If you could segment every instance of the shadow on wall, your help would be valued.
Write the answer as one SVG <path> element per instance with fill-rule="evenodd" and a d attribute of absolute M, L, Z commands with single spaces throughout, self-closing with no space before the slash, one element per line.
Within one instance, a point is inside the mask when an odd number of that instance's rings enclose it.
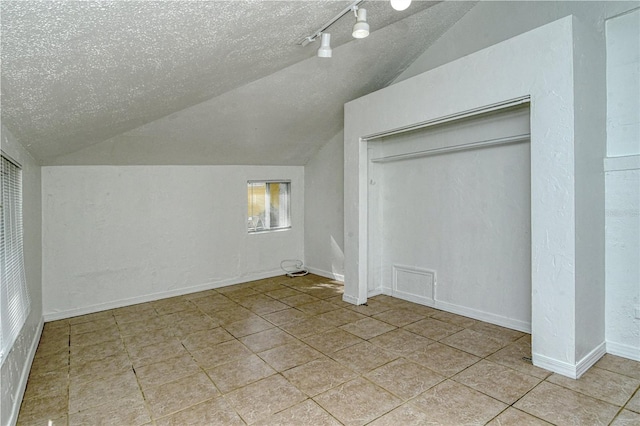
<path fill-rule="evenodd" d="M 338 244 L 333 236 L 330 236 L 331 254 L 331 259 L 332 273 L 335 279 L 340 281 L 344 281 L 344 252 L 342 247 Z"/>

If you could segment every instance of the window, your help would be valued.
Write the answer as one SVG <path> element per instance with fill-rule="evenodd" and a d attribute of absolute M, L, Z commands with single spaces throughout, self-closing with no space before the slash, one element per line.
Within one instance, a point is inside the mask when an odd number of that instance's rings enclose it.
<path fill-rule="evenodd" d="M 29 314 L 30 305 L 26 283 L 23 253 L 22 197 L 21 168 L 3 156 L 0 174 L 1 181 L 0 212 L 0 342 L 0 359 L 3 363 Z"/>
<path fill-rule="evenodd" d="M 249 181 L 247 185 L 248 193 L 248 232 L 251 233 L 275 230 L 286 229 L 291 228 L 290 213 L 290 181 Z"/>

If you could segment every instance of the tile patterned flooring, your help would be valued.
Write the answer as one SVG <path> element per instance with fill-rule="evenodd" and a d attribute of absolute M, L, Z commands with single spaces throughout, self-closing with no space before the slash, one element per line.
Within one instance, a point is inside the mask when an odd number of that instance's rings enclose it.
<path fill-rule="evenodd" d="M 530 355 L 530 335 L 386 296 L 371 297 L 367 306 L 354 306 L 341 301 L 342 285 L 311 274 L 300 278 L 278 277 L 47 323 L 37 350 L 17 424 L 23 425 L 118 425 L 367 425 L 483 425 L 640 425 L 640 363 L 607 354 L 579 380 L 571 380 L 536 367 L 521 359 Z"/>

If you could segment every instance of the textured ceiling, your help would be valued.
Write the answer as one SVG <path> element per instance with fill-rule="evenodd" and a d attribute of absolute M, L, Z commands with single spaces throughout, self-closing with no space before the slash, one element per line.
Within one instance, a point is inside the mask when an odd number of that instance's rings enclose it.
<path fill-rule="evenodd" d="M 361 41 L 350 38 L 351 16 L 345 16 L 331 28 L 334 57 L 330 59 L 315 58 L 316 43 L 305 48 L 296 43 L 319 27 L 351 2 L 339 1 L 85 1 L 4 1 L 0 2 L 2 49 L 2 122 L 43 164 L 304 164 L 312 153 L 342 127 L 342 104 L 386 85 L 472 6 L 462 2 L 414 2 L 406 12 L 395 12 L 386 1 L 367 1 L 361 6 L 367 8 L 373 35 Z M 274 157 L 273 152 L 289 153 Z"/>

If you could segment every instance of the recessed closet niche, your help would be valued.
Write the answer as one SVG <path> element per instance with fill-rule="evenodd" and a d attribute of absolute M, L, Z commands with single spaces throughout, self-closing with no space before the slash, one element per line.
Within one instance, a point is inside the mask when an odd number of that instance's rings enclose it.
<path fill-rule="evenodd" d="M 527 332 L 531 330 L 531 195 L 529 104 L 432 125 L 367 141 L 368 177 L 368 296 L 383 293 Z"/>

